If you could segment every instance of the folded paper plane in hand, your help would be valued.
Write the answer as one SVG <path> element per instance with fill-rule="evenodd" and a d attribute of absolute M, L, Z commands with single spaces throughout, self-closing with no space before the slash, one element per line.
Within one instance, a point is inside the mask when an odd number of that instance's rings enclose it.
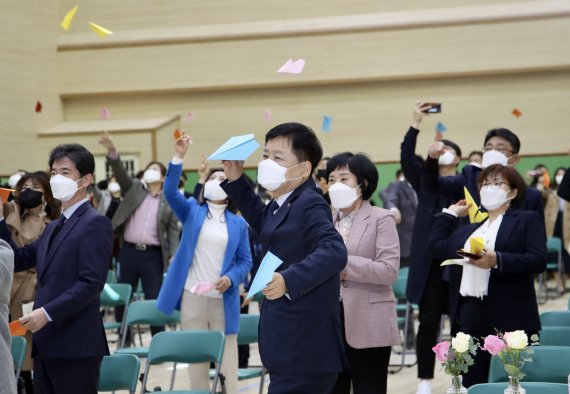
<path fill-rule="evenodd" d="M 282 66 L 277 71 L 277 73 L 299 74 L 303 71 L 305 64 L 305 60 L 303 59 L 299 59 L 295 61 L 292 60 L 294 59 L 290 59 Z"/>
<path fill-rule="evenodd" d="M 207 282 L 199 282 L 194 286 L 192 287 L 191 292 L 194 294 L 198 295 L 202 295 L 215 288 L 216 284 L 215 283 Z"/>
<path fill-rule="evenodd" d="M 66 14 L 60 25 L 65 32 L 69 31 L 71 24 L 76 13 L 78 8 L 77 4 L 76 6 L 66 13 Z"/>
<path fill-rule="evenodd" d="M 248 299 L 254 296 L 265 288 L 273 279 L 273 275 L 275 271 L 283 262 L 283 261 L 272 253 L 268 252 L 265 256 L 262 261 L 255 277 L 253 280 L 246 298 Z"/>
<path fill-rule="evenodd" d="M 15 191 L 14 189 L 2 188 L 0 188 L 0 198 L 2 202 L 3 203 L 9 202 L 8 201 L 8 199 L 11 193 Z"/>
<path fill-rule="evenodd" d="M 488 217 L 488 213 L 480 211 L 475 202 L 473 198 L 465 186 L 464 188 L 465 200 L 468 205 L 471 204 L 468 210 L 469 218 L 471 223 L 480 223 Z"/>
<path fill-rule="evenodd" d="M 89 25 L 92 31 L 93 31 L 101 37 L 104 37 L 108 35 L 113 34 L 113 32 L 103 27 L 92 22 L 89 22 Z"/>
<path fill-rule="evenodd" d="M 212 154 L 208 158 L 208 160 L 246 160 L 259 146 L 255 139 L 253 134 L 248 134 L 246 135 L 236 136 L 232 137 L 227 141 Z"/>
<path fill-rule="evenodd" d="M 25 336 L 26 334 L 26 330 L 21 324 L 19 320 L 16 320 L 9 323 L 10 332 L 11 336 Z"/>
<path fill-rule="evenodd" d="M 470 239 L 469 237 L 470 249 L 470 253 L 477 255 L 480 255 L 483 251 L 485 246 L 484 239 L 481 237 L 471 237 Z"/>

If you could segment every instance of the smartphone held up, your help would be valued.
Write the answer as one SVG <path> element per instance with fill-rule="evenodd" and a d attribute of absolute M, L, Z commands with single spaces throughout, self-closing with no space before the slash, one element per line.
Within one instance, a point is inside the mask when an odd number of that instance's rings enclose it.
<path fill-rule="evenodd" d="M 431 114 L 432 113 L 441 113 L 442 109 L 442 103 L 426 103 L 424 106 L 425 109 L 422 111 L 425 113 Z"/>

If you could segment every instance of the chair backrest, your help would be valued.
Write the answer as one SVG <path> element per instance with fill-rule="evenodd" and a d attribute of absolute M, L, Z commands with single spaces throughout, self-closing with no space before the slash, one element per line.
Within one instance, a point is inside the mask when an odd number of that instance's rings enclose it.
<path fill-rule="evenodd" d="M 115 284 L 117 281 L 117 277 L 115 271 L 109 270 L 107 274 L 106 284 Z"/>
<path fill-rule="evenodd" d="M 189 331 L 177 331 L 161 332 L 152 337 L 147 360 L 149 364 L 157 364 L 165 362 L 194 363 L 209 362 L 221 363 L 222 359 L 225 341 L 225 337 L 223 333 L 215 331 L 187 330 Z"/>
<path fill-rule="evenodd" d="M 393 291 L 396 299 L 406 299 L 406 288 L 408 279 L 409 267 L 402 267 L 399 271 L 396 281 L 392 284 Z"/>
<path fill-rule="evenodd" d="M 545 312 L 540 315 L 540 320 L 542 327 L 553 326 L 559 326 L 570 327 L 570 311 L 552 311 L 550 312 Z"/>
<path fill-rule="evenodd" d="M 560 238 L 558 237 L 549 237 L 547 240 L 547 247 L 548 253 L 561 253 L 562 247 L 562 242 Z"/>
<path fill-rule="evenodd" d="M 100 295 L 100 300 L 101 306 L 106 307 L 117 306 L 122 305 L 126 305 L 130 302 L 132 294 L 132 287 L 128 284 L 109 284 L 107 285 L 120 296 L 118 300 L 113 299 L 109 296 L 107 292 L 102 291 Z"/>
<path fill-rule="evenodd" d="M 554 346 L 533 346 L 534 353 L 532 356 L 533 362 L 523 365 L 523 371 L 526 375 L 523 380 L 525 382 L 540 382 L 567 383 L 570 364 L 570 347 Z M 500 360 L 497 356 L 492 356 L 488 381 L 489 383 L 504 382 L 508 382 L 508 377 Z"/>
<path fill-rule="evenodd" d="M 570 327 L 549 326 L 545 326 L 539 333 L 539 341 L 540 345 L 545 346 L 570 346 Z M 570 365 L 569 368 L 569 373 L 570 371 Z"/>
<path fill-rule="evenodd" d="M 260 315 L 250 314 L 240 314 L 240 330 L 238 334 L 237 339 L 238 345 L 242 345 L 254 343 L 258 343 L 258 330 L 260 318 Z"/>
<path fill-rule="evenodd" d="M 568 388 L 567 384 L 557 383 L 533 382 L 526 382 L 524 379 L 521 384 L 526 391 L 527 394 L 568 394 Z M 471 386 L 468 390 L 468 394 L 503 394 L 506 387 L 507 387 L 507 383 L 487 383 L 485 384 L 479 384 Z"/>
<path fill-rule="evenodd" d="M 25 356 L 26 348 L 26 344 L 27 342 L 25 337 L 21 336 L 12 337 L 11 349 L 11 353 L 15 370 L 21 368 L 23 364 Z"/>
<path fill-rule="evenodd" d="M 98 390 L 99 392 L 104 391 L 127 390 L 131 392 L 135 392 L 140 371 L 140 362 L 139 358 L 133 355 L 121 354 L 113 354 L 115 355 L 105 356 L 102 360 Z"/>
<path fill-rule="evenodd" d="M 139 301 L 135 301 L 130 304 L 127 311 L 127 315 L 125 321 L 126 325 L 142 324 L 149 325 L 165 325 L 178 324 L 180 321 L 180 315 L 179 311 L 174 311 L 171 317 L 156 308 L 156 300 L 141 300 Z"/>

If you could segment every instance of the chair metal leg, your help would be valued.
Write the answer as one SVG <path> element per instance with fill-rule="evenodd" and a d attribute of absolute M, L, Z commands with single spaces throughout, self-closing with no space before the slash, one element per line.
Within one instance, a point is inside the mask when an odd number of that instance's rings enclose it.
<path fill-rule="evenodd" d="M 173 370 L 171 375 L 170 388 L 169 390 L 172 391 L 174 390 L 174 385 L 176 373 L 177 364 L 175 361 L 173 364 Z"/>

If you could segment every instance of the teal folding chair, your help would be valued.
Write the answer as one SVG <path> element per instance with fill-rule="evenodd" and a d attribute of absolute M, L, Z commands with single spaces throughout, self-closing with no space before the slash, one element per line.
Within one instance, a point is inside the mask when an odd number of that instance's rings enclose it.
<path fill-rule="evenodd" d="M 143 358 L 147 356 L 149 348 L 144 346 L 138 347 L 125 347 L 126 337 L 127 337 L 128 327 L 142 325 L 155 325 L 159 326 L 176 325 L 180 323 L 180 314 L 178 311 L 174 311 L 171 317 L 156 308 L 156 300 L 143 300 L 141 301 L 135 301 L 130 304 L 127 311 L 121 341 L 120 348 L 115 351 L 115 354 L 131 354 Z"/>
<path fill-rule="evenodd" d="M 104 308 L 104 319 L 106 316 L 108 311 L 112 308 L 118 306 L 124 306 L 126 312 L 132 295 L 132 287 L 128 284 L 124 284 L 112 283 L 107 285 L 119 295 L 119 299 L 112 299 L 104 290 L 100 295 L 100 299 L 101 307 Z M 124 313 L 123 318 L 121 322 L 113 321 L 115 322 L 104 322 L 104 326 L 105 330 L 110 330 L 119 329 L 119 340 L 122 336 L 122 331 L 123 331 L 126 313 Z"/>
<path fill-rule="evenodd" d="M 410 315 L 410 310 L 416 309 L 418 307 L 407 301 L 406 292 L 408 279 L 409 269 L 408 267 L 403 267 L 399 270 L 397 278 L 392 287 L 397 302 L 396 307 L 396 312 L 404 312 L 404 317 L 397 317 L 398 326 L 402 331 L 402 338 L 401 347 L 402 345 L 401 359 L 399 364 L 393 364 L 389 365 L 398 367 L 389 371 L 393 374 L 402 370 L 405 366 L 410 367 L 417 363 L 407 364 L 405 362 L 405 356 L 409 354 L 415 354 L 414 351 L 408 353 L 408 338 L 407 334 L 409 329 Z"/>
<path fill-rule="evenodd" d="M 140 371 L 140 359 L 134 355 L 120 354 L 113 354 L 115 355 L 105 356 L 102 360 L 100 372 L 100 377 L 98 387 L 98 392 L 105 392 L 119 390 L 127 390 L 132 394 L 136 393 L 136 388 Z"/>
<path fill-rule="evenodd" d="M 240 314 L 240 330 L 237 337 L 237 341 L 238 345 L 247 345 L 259 342 L 258 341 L 258 331 L 260 315 L 254 314 Z M 260 378 L 259 394 L 263 393 L 265 378 L 267 371 L 263 366 L 251 366 L 247 368 L 238 368 L 238 381 L 249 380 L 249 379 Z M 216 371 L 212 369 L 210 372 L 210 379 L 213 379 Z M 221 377 L 222 387 L 224 384 L 224 379 Z"/>
<path fill-rule="evenodd" d="M 568 386 L 565 384 L 557 383 L 535 382 L 528 382 L 523 379 L 521 386 L 525 389 L 527 394 L 567 394 Z M 484 384 L 479 384 L 471 386 L 468 390 L 468 394 L 503 394 L 507 386 L 507 383 L 488 383 Z"/>
<path fill-rule="evenodd" d="M 173 391 L 174 381 L 171 380 L 170 391 L 162 391 L 162 393 L 209 394 L 215 394 L 219 376 L 220 367 L 222 360 L 225 342 L 225 337 L 223 333 L 216 331 L 187 330 L 189 331 L 184 331 L 162 332 L 157 334 L 152 338 L 148 354 L 144 375 L 142 387 L 140 393 L 144 394 L 148 378 L 151 365 L 161 364 L 166 362 L 181 363 L 197 363 L 212 362 L 216 364 L 215 373 L 212 387 L 210 391 L 197 390 L 185 391 Z"/>
<path fill-rule="evenodd" d="M 568 377 L 570 362 L 570 347 L 556 346 L 533 346 L 534 353 L 532 356 L 533 362 L 523 365 L 523 371 L 526 375 L 523 382 L 535 382 L 568 383 Z M 508 382 L 508 376 L 501 361 L 497 356 L 493 356 L 491 360 L 488 383 Z"/>
<path fill-rule="evenodd" d="M 546 326 L 539 332 L 539 342 L 541 346 L 565 346 L 570 347 L 570 327 L 550 326 Z M 569 368 L 570 371 L 570 365 Z"/>
<path fill-rule="evenodd" d="M 545 312 L 540 315 L 540 320 L 542 327 L 553 326 L 559 326 L 570 327 L 570 311 L 552 311 L 550 312 Z"/>
<path fill-rule="evenodd" d="M 117 276 L 115 271 L 111 270 L 109 270 L 107 274 L 106 284 L 113 284 L 117 283 Z"/>
<path fill-rule="evenodd" d="M 12 338 L 11 349 L 11 353 L 13 361 L 15 373 L 16 383 L 19 379 L 25 356 L 27 342 L 25 336 L 14 336 Z"/>
<path fill-rule="evenodd" d="M 558 237 L 549 237 L 547 240 L 547 249 L 549 257 L 550 256 L 556 255 L 555 261 L 548 261 L 546 271 L 540 274 L 539 275 L 539 287 L 540 299 L 542 303 L 546 302 L 549 298 L 549 294 L 554 294 L 558 296 L 561 294 L 558 289 L 561 289 L 562 293 L 565 291 L 565 283 L 564 276 L 565 278 L 564 265 L 562 259 L 562 240 Z M 557 288 L 548 288 L 546 275 L 548 271 L 555 271 L 558 273 L 557 282 Z"/>

